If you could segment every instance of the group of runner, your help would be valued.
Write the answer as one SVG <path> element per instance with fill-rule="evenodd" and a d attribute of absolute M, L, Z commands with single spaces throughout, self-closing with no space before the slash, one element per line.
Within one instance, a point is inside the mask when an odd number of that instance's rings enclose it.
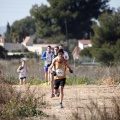
<path fill-rule="evenodd" d="M 44 60 L 44 68 L 45 78 L 45 82 L 50 82 L 51 94 L 51 98 L 56 96 L 59 97 L 60 95 L 60 108 L 64 108 L 63 107 L 62 103 L 64 94 L 63 92 L 64 86 L 66 82 L 66 71 L 68 67 L 69 72 L 72 73 L 73 73 L 73 72 L 70 67 L 68 63 L 69 56 L 67 52 L 64 50 L 64 46 L 61 44 L 58 46 L 54 47 L 54 48 L 53 52 L 51 46 L 48 46 L 46 51 L 42 54 L 41 59 Z M 26 84 L 26 80 L 27 66 L 26 68 L 25 62 L 26 61 L 22 60 L 22 65 L 18 67 L 17 72 L 19 72 L 19 75 L 20 85 L 22 84 Z"/>
<path fill-rule="evenodd" d="M 60 94 L 60 108 L 64 108 L 63 107 L 62 103 L 64 94 L 63 92 L 64 86 L 66 82 L 66 71 L 68 67 L 69 72 L 72 73 L 73 73 L 73 72 L 70 67 L 68 63 L 68 59 L 69 59 L 68 53 L 64 50 L 64 47 L 61 43 L 61 45 L 54 47 L 54 51 L 51 51 L 51 46 L 49 46 L 47 47 L 47 51 L 46 51 L 42 54 L 41 59 L 45 60 L 44 61 L 44 65 L 45 79 L 46 82 L 50 82 L 51 90 L 51 98 L 57 96 L 58 98 Z"/>

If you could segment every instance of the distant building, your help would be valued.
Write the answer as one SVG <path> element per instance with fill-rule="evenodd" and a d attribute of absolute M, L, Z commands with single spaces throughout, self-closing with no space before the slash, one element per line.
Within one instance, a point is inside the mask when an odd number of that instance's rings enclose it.
<path fill-rule="evenodd" d="M 4 38 L 1 34 L 0 37 L 0 43 L 4 43 Z"/>
<path fill-rule="evenodd" d="M 24 46 L 33 46 L 33 39 L 36 37 L 33 35 L 31 36 L 27 36 L 22 43 Z"/>
<path fill-rule="evenodd" d="M 91 40 L 78 40 L 78 46 L 80 49 L 81 50 L 82 50 L 86 47 L 92 47 L 92 45 Z"/>
<path fill-rule="evenodd" d="M 75 59 L 79 59 L 80 55 L 79 56 L 80 51 L 87 47 L 91 47 L 92 45 L 91 41 L 89 40 L 78 40 L 78 46 L 75 47 L 72 53 L 74 61 Z"/>
<path fill-rule="evenodd" d="M 79 59 L 80 54 L 79 56 L 80 48 L 77 46 L 76 46 L 73 51 L 72 53 L 74 61 L 75 59 Z"/>
<path fill-rule="evenodd" d="M 22 50 L 27 48 L 28 50 L 39 55 L 40 55 L 46 50 L 48 45 L 51 45 L 49 46 L 54 47 L 58 45 L 56 44 L 34 44 L 33 41 L 35 37 L 34 35 L 30 36 L 27 36 L 22 43 L 6 43 L 3 38 L 4 37 L 0 36 L 0 45 L 6 49 L 7 50 L 9 51 L 7 52 L 12 52 L 14 49 L 14 51 L 17 50 Z"/>

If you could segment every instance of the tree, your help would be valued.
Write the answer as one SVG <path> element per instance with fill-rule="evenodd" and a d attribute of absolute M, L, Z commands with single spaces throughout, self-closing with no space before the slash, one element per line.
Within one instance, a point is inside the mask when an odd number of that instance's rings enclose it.
<path fill-rule="evenodd" d="M 66 39 L 71 38 L 75 38 L 79 39 L 84 38 L 89 38 L 90 34 L 91 30 L 92 31 L 91 27 L 92 23 L 91 19 L 93 18 L 97 19 L 100 14 L 109 9 L 107 4 L 108 2 L 108 0 L 48 0 L 49 4 L 50 2 L 50 7 L 48 7 L 44 5 L 41 5 L 39 8 L 36 4 L 31 10 L 31 14 L 34 18 L 35 19 L 36 27 L 37 32 L 40 37 L 46 37 L 51 36 L 54 34 L 62 34 L 66 35 Z"/>
<path fill-rule="evenodd" d="M 60 32 L 60 28 L 56 23 L 56 21 L 53 17 L 52 19 L 50 8 L 45 5 L 41 5 L 40 8 L 38 5 L 34 5 L 30 11 L 32 17 L 34 17 L 36 28 L 36 32 L 38 37 L 43 38 L 47 37 L 45 38 L 52 37 L 52 38 L 60 35 L 61 35 Z"/>
<path fill-rule="evenodd" d="M 80 56 L 86 56 L 92 58 L 92 53 L 91 52 L 92 48 L 90 47 L 85 47 L 87 48 L 83 48 L 85 49 L 80 52 Z"/>
<path fill-rule="evenodd" d="M 12 41 L 12 37 L 11 33 L 12 31 L 11 27 L 9 23 L 8 22 L 6 27 L 7 29 L 5 35 L 5 41 L 11 43 Z"/>
<path fill-rule="evenodd" d="M 120 7 L 117 12 L 115 11 L 111 14 L 110 14 L 107 12 L 103 14 L 98 18 L 99 24 L 99 25 L 94 24 L 93 26 L 94 36 L 91 38 L 93 46 L 92 47 L 92 56 L 93 56 L 100 62 L 104 64 L 109 65 L 114 64 L 115 62 L 120 60 Z"/>
<path fill-rule="evenodd" d="M 1 45 L 0 48 L 0 59 L 3 58 L 1 59 L 6 59 L 7 55 L 7 50 L 5 50 Z"/>
<path fill-rule="evenodd" d="M 22 42 L 25 37 L 31 35 L 33 35 L 35 33 L 36 29 L 35 30 L 35 25 L 34 21 L 32 17 L 27 17 L 18 21 L 15 21 L 12 25 L 12 33 L 13 39 L 16 39 L 13 41 L 18 42 Z"/>

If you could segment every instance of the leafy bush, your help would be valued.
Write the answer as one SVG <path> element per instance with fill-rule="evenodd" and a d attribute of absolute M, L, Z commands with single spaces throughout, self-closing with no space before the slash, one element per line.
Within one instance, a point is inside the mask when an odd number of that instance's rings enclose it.
<path fill-rule="evenodd" d="M 6 59 L 7 55 L 7 50 L 5 50 L 1 45 L 0 47 L 0 58 L 5 59 Z"/>
<path fill-rule="evenodd" d="M 38 116 L 43 115 L 45 114 L 41 111 L 40 110 L 36 110 L 36 108 L 32 107 L 34 108 L 28 107 L 20 107 L 19 110 L 19 114 L 17 115 L 26 117 L 33 116 Z"/>
<path fill-rule="evenodd" d="M 37 116 L 41 116 L 45 115 L 42 111 L 37 109 L 39 103 L 39 106 L 43 101 L 42 95 L 38 97 L 36 97 L 35 88 L 32 92 L 30 89 L 30 87 L 29 87 L 22 91 L 16 91 L 18 90 L 14 87 L 9 85 L 3 84 L 1 85 L 0 98 L 0 105 L 1 103 L 2 107 L 0 107 L 0 118 L 3 119 L 15 120 L 16 118 L 16 120 L 20 117 L 28 117 Z"/>

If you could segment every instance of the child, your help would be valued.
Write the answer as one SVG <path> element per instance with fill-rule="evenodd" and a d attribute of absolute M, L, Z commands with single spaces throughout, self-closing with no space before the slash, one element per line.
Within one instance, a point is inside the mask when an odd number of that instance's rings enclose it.
<path fill-rule="evenodd" d="M 22 65 L 18 67 L 17 72 L 19 72 L 19 83 L 20 85 L 24 84 L 25 86 L 26 82 L 26 74 L 28 71 L 26 65 L 25 67 L 25 62 L 26 61 L 22 60 Z"/>
<path fill-rule="evenodd" d="M 54 78 L 54 85 L 55 95 L 57 95 L 60 90 L 60 108 L 64 108 L 63 107 L 62 103 L 63 101 L 64 92 L 63 92 L 66 81 L 66 69 L 68 68 L 70 73 L 74 73 L 73 72 L 70 67 L 68 63 L 67 64 L 67 60 L 64 59 L 63 54 L 64 56 L 64 51 L 61 49 L 59 49 L 58 54 L 59 55 L 55 58 L 54 59 L 52 62 L 52 63 L 49 69 L 51 73 L 52 71 L 55 77 Z M 54 68 L 54 73 L 52 70 L 53 66 Z"/>

